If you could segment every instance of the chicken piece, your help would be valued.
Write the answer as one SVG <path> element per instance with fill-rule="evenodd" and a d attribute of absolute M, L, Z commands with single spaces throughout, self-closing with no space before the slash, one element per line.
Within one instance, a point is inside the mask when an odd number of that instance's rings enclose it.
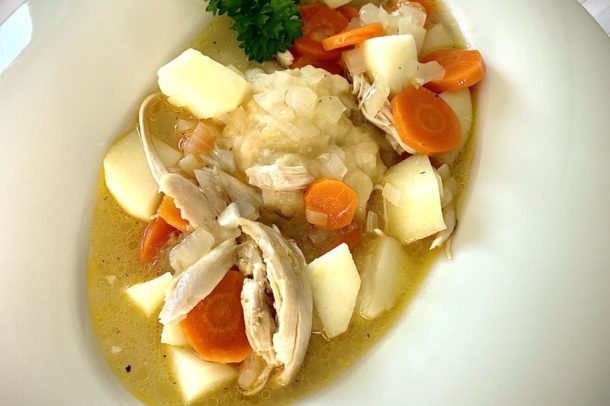
<path fill-rule="evenodd" d="M 273 336 L 276 331 L 276 325 L 271 306 L 267 300 L 267 296 L 264 282 L 254 280 L 247 278 L 244 282 L 241 294 L 241 300 L 243 309 L 246 328 L 246 334 L 251 347 L 260 356 L 271 366 L 276 366 L 278 363 L 273 346 Z"/>
<path fill-rule="evenodd" d="M 305 262 L 303 255 L 296 245 L 285 240 L 277 228 L 248 220 L 242 219 L 240 223 L 243 232 L 251 237 L 260 248 L 266 268 L 266 275 L 273 295 L 277 321 L 277 330 L 273 336 L 273 345 L 277 361 L 284 365 L 276 380 L 281 385 L 286 385 L 292 381 L 302 364 L 308 345 L 311 332 L 312 316 L 312 295 L 308 281 L 304 278 Z"/>
<path fill-rule="evenodd" d="M 216 213 L 217 215 L 227 208 L 227 198 L 217 178 L 214 174 L 212 170 L 208 168 L 196 170 L 194 172 L 198 183 L 209 203 Z"/>
<path fill-rule="evenodd" d="M 249 179 L 249 183 L 262 189 L 278 191 L 293 191 L 305 189 L 314 179 L 307 169 L 307 168 L 301 165 L 295 166 L 290 166 L 274 164 L 272 165 L 266 165 L 256 166 L 249 168 L 245 171 Z"/>
<path fill-rule="evenodd" d="M 400 155 L 406 151 L 411 154 L 416 153 L 404 143 L 397 131 L 392 113 L 391 105 L 387 98 L 383 105 L 377 113 L 373 115 L 369 110 L 367 105 L 372 95 L 376 93 L 376 89 L 368 82 L 364 75 L 358 75 L 353 78 L 353 92 L 357 97 L 359 101 L 359 107 L 362 113 L 367 120 L 380 129 L 385 132 L 388 141 L 396 153 Z"/>
<path fill-rule="evenodd" d="M 173 198 L 175 206 L 181 211 L 181 215 L 194 229 L 203 228 L 210 232 L 216 239 L 216 241 L 220 241 L 230 238 L 236 238 L 236 229 L 229 229 L 221 227 L 216 220 L 218 214 L 202 190 L 196 185 L 187 179 L 180 175 L 172 173 L 167 173 L 161 177 L 159 184 L 160 191 Z"/>
<path fill-rule="evenodd" d="M 217 170 L 217 175 L 221 185 L 226 194 L 229 198 L 230 201 L 239 203 L 242 199 L 251 204 L 254 208 L 259 209 L 263 206 L 262 197 L 258 192 L 248 185 L 242 182 L 236 178 L 222 171 Z"/>
<path fill-rule="evenodd" d="M 262 390 L 266 383 L 273 369 L 265 360 L 253 352 L 246 359 L 241 365 L 238 374 L 238 384 L 246 396 L 254 395 Z"/>
<path fill-rule="evenodd" d="M 228 271 L 236 262 L 236 244 L 234 240 L 226 240 L 220 244 L 172 280 L 165 293 L 165 302 L 159 317 L 161 323 L 165 325 L 178 322 L 185 318 L 188 312 L 192 309 L 212 291 Z"/>

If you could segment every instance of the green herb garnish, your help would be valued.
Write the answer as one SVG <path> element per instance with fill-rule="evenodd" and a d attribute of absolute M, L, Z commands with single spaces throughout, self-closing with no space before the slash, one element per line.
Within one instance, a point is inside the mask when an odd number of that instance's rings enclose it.
<path fill-rule="evenodd" d="M 303 24 L 296 4 L 299 0 L 210 0 L 206 10 L 217 15 L 227 14 L 234 22 L 232 27 L 238 34 L 237 38 L 241 47 L 245 52 L 249 59 L 259 62 L 270 60 L 276 53 L 284 51 L 293 44 L 294 40 L 302 36 L 301 28 Z"/>

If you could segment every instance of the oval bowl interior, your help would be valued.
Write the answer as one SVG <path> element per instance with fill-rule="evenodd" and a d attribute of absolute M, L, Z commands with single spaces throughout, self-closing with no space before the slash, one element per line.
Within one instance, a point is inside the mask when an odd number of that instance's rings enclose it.
<path fill-rule="evenodd" d="M 607 321 L 610 252 L 604 245 L 610 238 L 610 176 L 607 98 L 610 93 L 610 40 L 574 0 L 507 1 L 451 0 L 450 4 L 470 44 L 483 52 L 489 73 L 478 89 L 478 137 L 470 184 L 454 246 L 454 261 L 440 259 L 406 312 L 377 345 L 337 380 L 301 404 L 424 404 L 428 405 L 603 404 L 610 402 L 610 345 L 610 326 Z M 0 35 L 22 44 L 0 58 L 0 177 L 3 187 L 0 209 L 3 219 L 0 236 L 0 348 L 4 349 L 0 372 L 0 391 L 6 404 L 140 404 L 119 383 L 101 357 L 89 320 L 86 289 L 89 224 L 101 160 L 111 140 L 131 122 L 140 101 L 154 83 L 156 69 L 179 52 L 208 20 L 200 0 L 54 1 L 31 0 L 19 7 L 20 29 L 6 29 L 8 20 L 0 26 Z"/>

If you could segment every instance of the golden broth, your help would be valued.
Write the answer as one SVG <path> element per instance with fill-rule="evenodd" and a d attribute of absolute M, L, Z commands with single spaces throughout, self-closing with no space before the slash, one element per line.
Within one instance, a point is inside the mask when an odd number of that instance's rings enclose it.
<path fill-rule="evenodd" d="M 107 189 L 101 173 L 93 217 L 89 263 L 88 284 L 90 311 L 95 331 L 105 358 L 113 371 L 133 394 L 149 405 L 180 405 L 182 400 L 171 370 L 168 347 L 160 343 L 161 325 L 155 316 L 147 318 L 131 303 L 124 292 L 126 287 L 148 280 L 169 270 L 159 265 L 151 269 L 142 265 L 137 258 L 139 243 L 146 224 L 124 213 Z M 439 250 L 429 251 L 430 238 L 406 247 L 410 259 L 399 282 L 399 298 L 394 308 L 371 321 L 363 319 L 356 309 L 347 332 L 330 341 L 317 334 L 312 335 L 304 363 L 295 381 L 287 387 L 274 389 L 266 388 L 256 396 L 244 397 L 235 385 L 221 388 L 203 399 L 197 405 L 223 405 L 286 404 L 310 394 L 340 375 L 380 338 L 387 328 L 391 326 L 410 301 L 429 269 Z M 224 64 L 231 64 L 243 70 L 256 65 L 247 61 L 238 47 L 228 19 L 218 18 L 196 38 L 192 46 Z M 472 134 L 465 150 L 452 172 L 463 189 L 466 183 L 474 138 Z M 457 35 L 455 22 L 448 23 L 448 13 L 440 11 L 439 16 L 455 31 L 456 47 L 464 44 Z M 357 264 L 367 252 L 369 244 L 365 240 L 354 253 Z M 152 130 L 163 138 L 163 123 Z M 176 111 L 171 114 L 182 114 Z"/>

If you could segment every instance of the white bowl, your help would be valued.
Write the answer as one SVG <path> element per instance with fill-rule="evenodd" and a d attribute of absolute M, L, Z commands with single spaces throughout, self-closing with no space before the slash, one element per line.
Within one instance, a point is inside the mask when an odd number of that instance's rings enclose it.
<path fill-rule="evenodd" d="M 301 403 L 453 405 L 610 404 L 610 328 L 607 312 L 610 307 L 610 215 L 610 130 L 610 74 L 610 40 L 574 0 L 453 0 L 449 1 L 472 46 L 483 51 L 489 74 L 480 88 L 477 149 L 471 185 L 455 244 L 455 260 L 438 262 L 427 282 L 402 318 L 370 352 L 341 378 Z M 110 141 L 128 125 L 139 101 L 152 86 L 157 68 L 179 52 L 206 22 L 200 0 L 54 1 L 31 0 L 0 27 L 0 231 L 0 349 L 0 390 L 3 405 L 139 404 L 119 383 L 102 359 L 89 322 L 86 286 L 89 224 L 100 162 Z"/>

